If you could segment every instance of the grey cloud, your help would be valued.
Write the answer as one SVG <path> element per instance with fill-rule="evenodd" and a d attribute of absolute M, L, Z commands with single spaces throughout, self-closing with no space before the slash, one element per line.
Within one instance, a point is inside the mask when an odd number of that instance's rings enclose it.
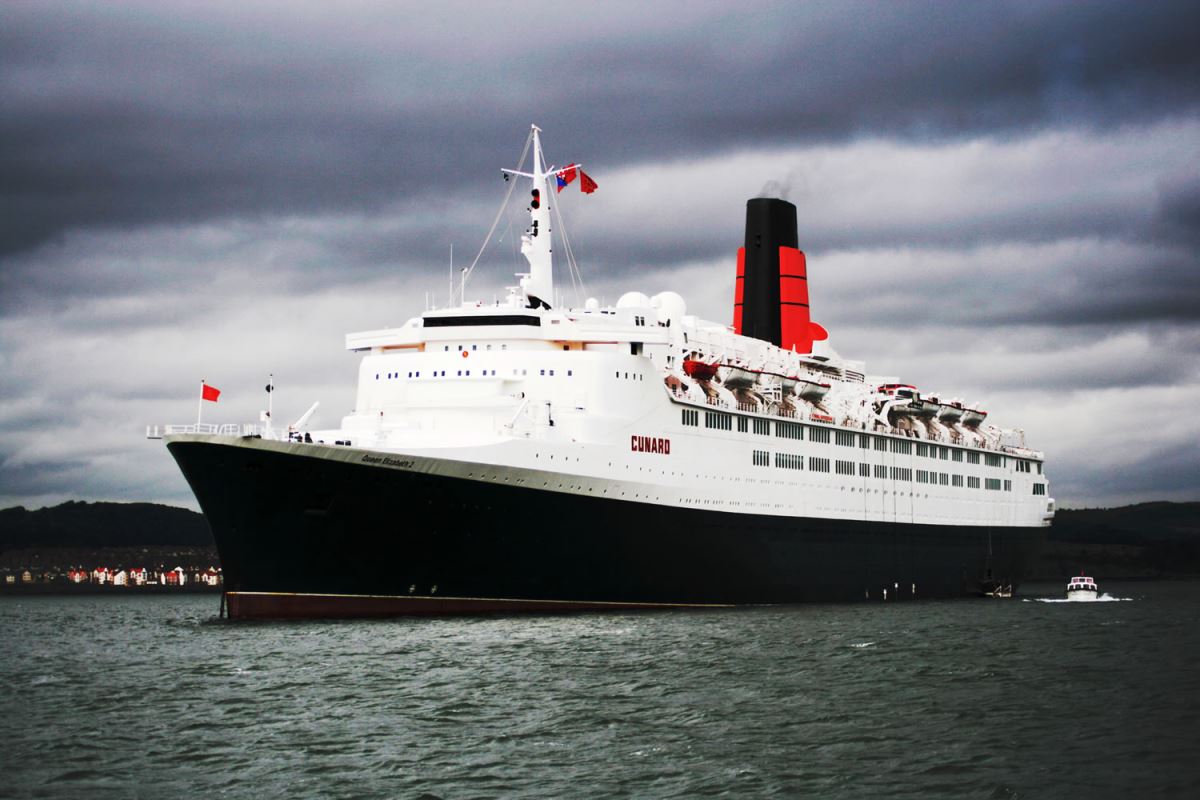
<path fill-rule="evenodd" d="M 872 134 L 927 138 L 1062 125 L 1144 121 L 1196 108 L 1199 13 L 1190 3 L 1139 4 L 1103 3 L 1064 7 L 1011 3 L 980 6 L 748 6 L 738 11 L 692 5 L 584 15 L 566 6 L 546 21 L 560 28 L 534 48 L 517 40 L 523 17 L 451 7 L 423 16 L 375 5 L 357 9 L 357 21 L 316 7 L 261 6 L 180 10 L 141 4 L 59 8 L 36 4 L 9 6 L 0 29 L 0 77 L 7 103 L 0 127 L 0 168 L 5 173 L 0 253 L 26 249 L 74 227 L 381 207 L 395 196 L 428 195 L 446 182 L 493 171 L 497 146 L 535 119 L 600 164 L 719 152 L 757 142 L 835 141 Z"/>

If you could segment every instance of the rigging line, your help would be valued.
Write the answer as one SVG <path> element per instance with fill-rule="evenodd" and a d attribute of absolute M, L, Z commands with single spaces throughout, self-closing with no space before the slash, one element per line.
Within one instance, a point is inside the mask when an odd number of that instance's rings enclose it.
<path fill-rule="evenodd" d="M 558 229 L 561 235 L 568 264 L 568 270 L 576 296 L 576 304 L 580 304 L 583 296 L 586 292 L 581 272 L 576 261 L 558 203 L 556 201 L 552 207 L 558 222 Z"/>
<path fill-rule="evenodd" d="M 506 208 L 518 181 L 514 178 L 509 181 L 509 188 L 485 239 L 477 255 L 462 277 L 461 286 L 464 293 L 466 281 L 470 276 L 483 254 Z M 528 136 L 518 163 L 518 170 L 523 164 L 533 139 L 533 131 L 531 130 Z M 459 302 L 464 301 L 461 296 Z M 451 298 L 453 306 L 453 294 Z"/>

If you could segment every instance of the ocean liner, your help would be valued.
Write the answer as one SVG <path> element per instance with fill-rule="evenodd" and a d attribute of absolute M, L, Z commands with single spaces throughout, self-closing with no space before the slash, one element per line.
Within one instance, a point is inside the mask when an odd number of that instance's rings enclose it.
<path fill-rule="evenodd" d="M 579 175 L 586 191 L 596 187 L 577 166 L 548 166 L 534 125 L 517 169 L 505 171 L 528 204 L 529 225 L 520 242 L 528 269 L 504 299 L 487 304 L 466 301 L 424 312 L 399 327 L 350 333 L 345 347 L 360 356 L 356 409 L 334 429 L 188 425 L 148 432 L 165 440 L 210 523 L 223 567 L 228 613 L 232 618 L 358 616 L 723 606 L 821 601 L 889 601 L 988 594 L 1016 585 L 1026 573 L 1054 513 L 1041 453 L 1026 447 L 1022 431 L 992 427 L 980 407 L 932 395 L 839 356 L 809 313 L 805 254 L 799 249 L 795 206 L 781 199 L 755 198 L 747 202 L 744 247 L 738 250 L 732 325 L 697 318 L 677 293 L 626 293 L 611 307 L 589 298 L 578 308 L 558 304 L 552 275 L 553 234 L 561 225 L 556 191 Z"/>

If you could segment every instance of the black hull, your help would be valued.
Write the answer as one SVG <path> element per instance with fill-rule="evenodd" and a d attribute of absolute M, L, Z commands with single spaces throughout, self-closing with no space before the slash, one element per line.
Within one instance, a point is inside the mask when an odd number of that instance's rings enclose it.
<path fill-rule="evenodd" d="M 974 596 L 988 583 L 1018 584 L 1028 572 L 1044 537 L 1044 528 L 921 525 L 739 514 L 638 503 L 378 467 L 250 446 L 181 440 L 168 444 L 210 522 L 222 563 L 232 616 L 329 616 L 591 610 L 599 608 L 699 606 L 866 600 Z"/>

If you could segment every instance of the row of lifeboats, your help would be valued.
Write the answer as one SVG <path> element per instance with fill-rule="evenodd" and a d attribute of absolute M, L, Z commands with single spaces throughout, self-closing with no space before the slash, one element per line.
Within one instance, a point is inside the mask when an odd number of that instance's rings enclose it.
<path fill-rule="evenodd" d="M 768 376 L 778 381 L 784 393 L 792 393 L 804 400 L 817 405 L 829 391 L 832 385 L 792 375 L 783 375 L 732 364 L 710 363 L 694 359 L 684 359 L 683 370 L 690 377 L 699 382 L 717 382 L 732 391 L 752 388 L 762 383 L 763 376 Z"/>
<path fill-rule="evenodd" d="M 967 407 L 959 400 L 941 401 L 935 394 L 924 398 L 914 386 L 905 384 L 886 384 L 878 387 L 876 404 L 881 414 L 885 410 L 917 418 L 934 419 L 947 425 L 960 424 L 973 429 L 985 421 L 988 412 L 976 407 Z"/>

